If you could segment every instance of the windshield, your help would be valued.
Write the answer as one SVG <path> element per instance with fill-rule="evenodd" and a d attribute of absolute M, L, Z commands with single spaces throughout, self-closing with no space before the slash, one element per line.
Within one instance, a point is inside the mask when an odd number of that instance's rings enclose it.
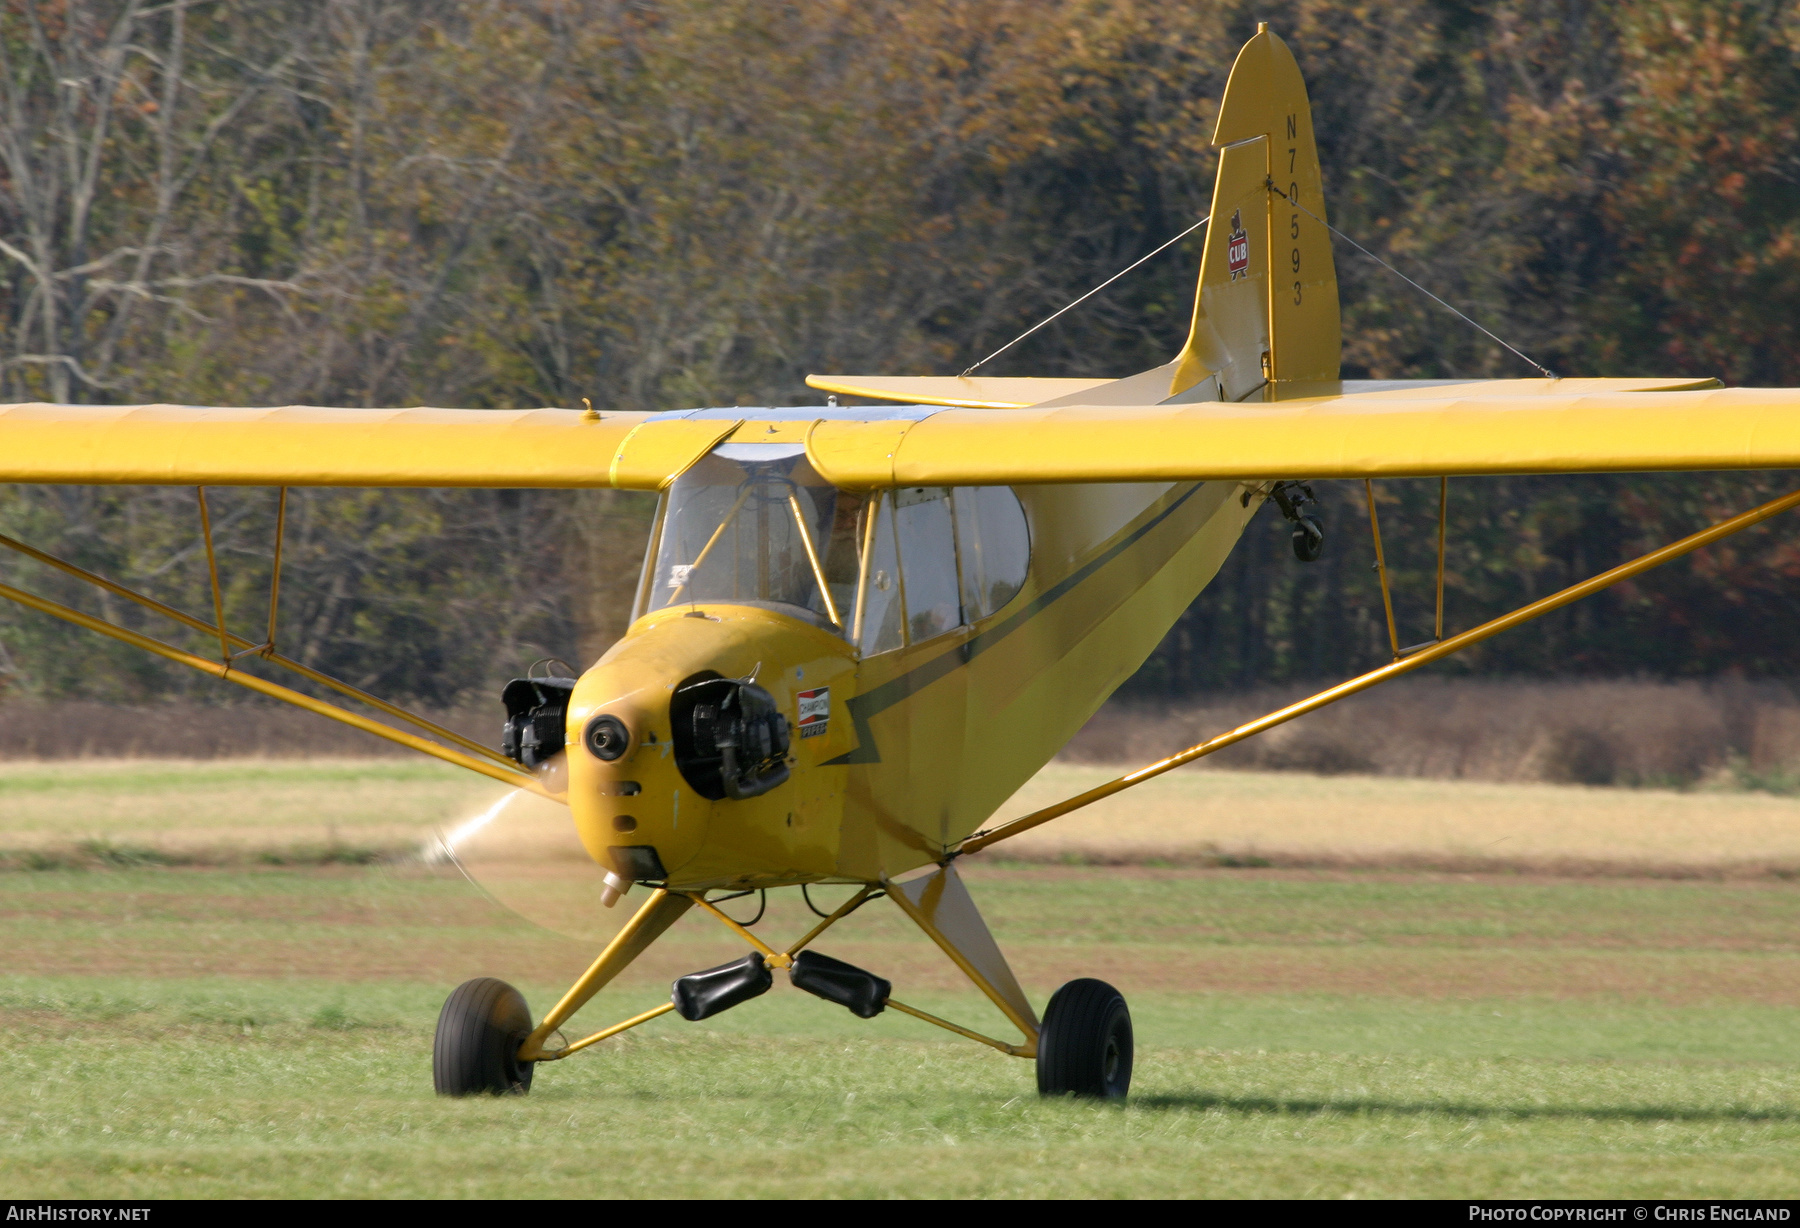
<path fill-rule="evenodd" d="M 792 445 L 721 445 L 671 485 L 643 610 L 700 602 L 771 603 L 795 608 L 844 633 L 858 582 L 858 545 L 865 498 L 830 486 L 808 465 L 802 448 Z"/>

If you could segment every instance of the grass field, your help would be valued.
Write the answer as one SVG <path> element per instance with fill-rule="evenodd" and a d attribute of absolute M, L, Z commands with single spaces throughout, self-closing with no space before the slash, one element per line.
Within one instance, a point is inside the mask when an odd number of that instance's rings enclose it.
<path fill-rule="evenodd" d="M 1168 774 L 1009 843 L 1008 857 L 1034 861 L 1210 864 L 1222 858 L 1288 864 L 1672 874 L 1800 875 L 1800 798 L 1741 791 L 1632 789 L 1271 772 L 1186 770 Z M 0 851 L 75 849 L 85 843 L 217 860 L 333 848 L 391 852 L 414 848 L 429 831 L 478 812 L 502 790 L 460 769 L 423 759 L 0 761 Z M 999 812 L 1011 818 L 1091 787 L 1124 769 L 1059 763 L 1048 766 Z"/>
<path fill-rule="evenodd" d="M 1263 860 L 1277 864 L 1415 866 L 1438 868 L 1642 874 L 1774 874 L 1800 877 L 1800 798 L 1730 790 L 1634 789 L 1363 776 L 1322 777 L 1298 773 L 1184 770 L 1171 773 L 1016 838 L 1006 846 L 1008 857 L 1096 862 Z M 1000 811 L 1000 818 L 1016 817 L 1119 776 L 1120 768 L 1052 764 Z"/>
<path fill-rule="evenodd" d="M 889 1013 L 867 1022 L 785 987 L 702 1025 L 667 1018 L 540 1073 L 530 1097 L 450 1103 L 430 1093 L 429 1036 L 443 995 L 468 975 L 507 976 L 540 1012 L 592 956 L 588 948 L 515 919 L 460 880 L 392 865 L 57 869 L 0 874 L 0 1024 L 14 1077 L 0 1093 L 0 1176 L 8 1196 L 356 1195 L 943 1196 L 1796 1196 L 1800 1183 L 1800 887 L 1779 876 L 1698 879 L 1144 865 L 1108 867 L 976 859 L 967 878 L 1035 1001 L 1074 975 L 1104 976 L 1130 997 L 1140 1049 L 1132 1100 L 1122 1107 L 1037 1100 L 1030 1066 Z M 301 764 L 117 767 L 0 770 L 0 846 L 78 834 L 117 841 L 234 839 L 253 847 L 368 838 L 449 819 L 485 795 L 431 769 L 359 760 L 309 781 Z M 1004 1025 L 892 908 L 874 904 L 820 947 L 893 978 L 897 997 L 997 1033 Z M 692 916 L 576 1022 L 600 1024 L 666 999 L 668 979 L 738 952 Z M 1291 778 L 1314 806 L 1375 805 L 1362 782 Z M 798 900 L 774 899 L 759 932 L 793 934 L 806 924 Z M 245 811 L 294 815 L 299 828 L 246 821 Z M 1207 784 L 1260 779 L 1212 772 Z"/>
<path fill-rule="evenodd" d="M 261 851 L 341 845 L 362 848 L 398 848 L 414 846 L 429 829 L 475 811 L 503 789 L 460 768 L 420 759 L 200 760 L 115 759 L 0 762 L 0 849 L 68 848 L 88 840 L 174 853 Z"/>

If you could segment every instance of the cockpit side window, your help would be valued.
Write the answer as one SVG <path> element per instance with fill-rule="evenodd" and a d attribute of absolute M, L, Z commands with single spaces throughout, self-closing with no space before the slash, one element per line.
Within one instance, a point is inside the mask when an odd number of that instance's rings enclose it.
<path fill-rule="evenodd" d="M 884 494 L 878 502 L 871 503 L 865 515 L 874 514 L 874 523 L 866 529 L 869 536 L 869 558 L 857 628 L 859 648 L 867 656 L 903 647 L 906 642 L 903 626 L 904 606 L 901 595 L 900 568 L 891 500 Z"/>
<path fill-rule="evenodd" d="M 681 475 L 667 491 L 637 613 L 704 602 L 778 606 L 854 640 L 866 656 L 924 641 L 992 615 L 1011 600 L 1026 580 L 1030 556 L 1029 528 L 1019 499 L 1008 487 L 908 487 L 871 496 L 837 489 L 819 477 L 798 445 L 726 443 Z"/>

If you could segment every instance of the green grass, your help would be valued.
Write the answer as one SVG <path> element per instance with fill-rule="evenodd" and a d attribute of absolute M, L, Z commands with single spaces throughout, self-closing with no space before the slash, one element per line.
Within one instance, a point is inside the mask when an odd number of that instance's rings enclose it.
<path fill-rule="evenodd" d="M 742 1008 L 713 1025 L 660 1024 L 597 1054 L 542 1069 L 530 1097 L 452 1102 L 429 1095 L 428 1041 L 438 991 L 415 986 L 125 983 L 103 988 L 69 977 L 3 988 L 14 1090 L 0 1111 L 0 1171 L 10 1189 L 33 1197 L 284 1196 L 1111 1196 L 1154 1195 L 1423 1196 L 1793 1196 L 1800 1127 L 1800 1070 L 1728 1041 L 1686 1060 L 1573 1057 L 1558 1036 L 1582 1016 L 1547 1005 L 1525 1011 L 1530 1026 L 1508 1031 L 1510 1052 L 1482 1053 L 1465 1028 L 1478 1009 L 1363 1008 L 1317 1050 L 1328 1003 L 1273 1001 L 1246 1008 L 1199 998 L 1154 997 L 1137 1007 L 1143 1045 L 1132 1102 L 1121 1107 L 1038 1100 L 1028 1064 L 922 1034 L 912 1021 L 855 1022 L 791 991 Z M 1628 1043 L 1659 1022 L 1621 1012 L 1600 1033 Z M 972 1010 L 966 998 L 938 997 L 933 1008 Z"/>
<path fill-rule="evenodd" d="M 983 908 L 1033 942 L 1161 942 L 1184 946 L 1200 943 L 1236 944 L 1270 940 L 1338 945 L 1429 940 L 1438 943 L 1497 940 L 1687 948 L 1727 945 L 1800 951 L 1800 890 L 1773 884 L 1494 876 L 1361 874 L 1313 875 L 1197 874 L 1096 869 L 1049 871 L 1001 863 L 983 883 Z"/>
<path fill-rule="evenodd" d="M 971 866 L 970 883 L 1037 1002 L 1069 975 L 1105 975 L 1129 994 L 1141 1052 L 1127 1105 L 1039 1101 L 1031 1067 L 890 1012 L 868 1023 L 786 987 L 701 1025 L 665 1018 L 566 1062 L 542 1067 L 529 1097 L 446 1102 L 430 1093 L 430 1031 L 447 989 L 471 974 L 506 974 L 541 1013 L 592 953 L 502 912 L 460 881 L 373 867 L 239 871 L 139 867 L 0 874 L 0 1030 L 12 1077 L 0 1094 L 0 1179 L 13 1197 L 348 1196 L 1388 1196 L 1795 1197 L 1800 1174 L 1800 889 L 1785 884 Z M 1004 1026 L 893 909 L 873 904 L 820 946 L 892 977 L 903 1000 L 998 1034 Z M 665 999 L 668 978 L 734 953 L 691 916 L 577 1023 L 599 1025 Z M 804 927 L 798 901 L 774 898 L 765 924 L 773 937 Z"/>
<path fill-rule="evenodd" d="M 1788 767 L 1760 770 L 1753 768 L 1745 759 L 1737 758 L 1728 765 L 1729 773 L 1727 778 L 1730 784 L 1741 790 L 1766 793 L 1782 797 L 1792 797 L 1800 795 L 1800 772 Z"/>

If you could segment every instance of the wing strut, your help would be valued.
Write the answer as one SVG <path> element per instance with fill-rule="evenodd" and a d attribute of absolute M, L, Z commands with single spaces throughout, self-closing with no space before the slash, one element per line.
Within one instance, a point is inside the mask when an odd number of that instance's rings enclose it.
<path fill-rule="evenodd" d="M 1518 609 L 1300 701 L 1125 776 L 992 829 L 974 833 L 949 855 L 954 857 L 978 851 L 1311 712 L 1454 653 L 1753 526 L 1800 505 L 1800 491 L 1792 492 Z"/>
<path fill-rule="evenodd" d="M 215 630 L 219 637 L 222 661 L 228 668 L 233 658 L 230 639 L 225 628 L 223 601 L 211 524 L 210 513 L 204 486 L 197 486 L 196 490 L 201 527 L 209 573 L 211 593 L 215 615 Z"/>
<path fill-rule="evenodd" d="M 0 596 L 278 699 L 493 778 L 541 793 L 548 793 L 537 779 L 492 749 L 276 652 L 273 647 L 279 568 L 279 538 L 277 545 L 277 577 L 271 587 L 270 638 L 260 645 L 1 533 L 0 546 L 126 599 L 202 634 L 220 637 L 224 661 L 213 662 L 68 607 L 2 584 Z M 455 750 L 232 668 L 232 662 L 245 655 L 255 655 L 463 749 Z M 201 493 L 202 520 L 211 557 L 211 534 Z M 216 566 L 213 570 L 215 609 L 220 605 Z M 285 521 L 285 497 L 277 521 Z"/>
<path fill-rule="evenodd" d="M 273 657 L 276 640 L 278 603 L 289 489 L 284 485 L 279 491 L 272 566 L 267 630 L 264 647 L 269 655 Z"/>
<path fill-rule="evenodd" d="M 1378 573 L 1392 652 L 1395 659 L 1402 657 L 1391 594 L 1388 574 L 1379 526 L 1376 503 L 1371 480 L 1365 478 L 1365 489 L 1375 557 L 1375 566 Z"/>
<path fill-rule="evenodd" d="M 1441 642 L 1444 637 L 1444 607 L 1446 540 L 1448 501 L 1448 475 L 1440 476 L 1440 500 L 1437 539 L 1437 557 L 1434 634 L 1433 643 Z"/>
<path fill-rule="evenodd" d="M 0 597 L 97 632 L 171 660 L 413 749 L 515 786 L 555 798 L 533 775 L 516 768 L 508 769 L 373 720 L 350 711 L 214 661 L 184 651 L 61 604 L 0 583 Z"/>
<path fill-rule="evenodd" d="M 1393 656 L 1397 660 L 1443 641 L 1446 540 L 1448 497 L 1448 476 L 1441 476 L 1437 541 L 1434 635 L 1432 639 L 1404 648 L 1400 645 L 1378 519 L 1372 480 L 1365 478 L 1365 488 L 1376 560 L 1375 568 L 1378 573 Z"/>

